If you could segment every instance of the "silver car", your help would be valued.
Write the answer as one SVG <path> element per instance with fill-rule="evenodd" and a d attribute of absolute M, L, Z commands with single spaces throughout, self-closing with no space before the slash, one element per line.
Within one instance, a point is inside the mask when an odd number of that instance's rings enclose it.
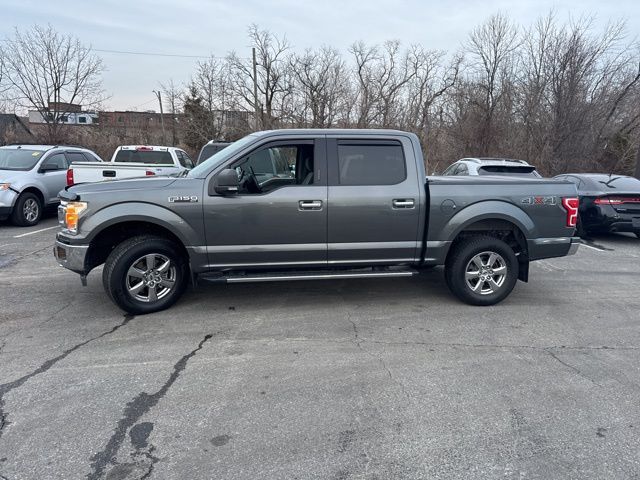
<path fill-rule="evenodd" d="M 9 218 L 17 226 L 32 226 L 39 222 L 45 209 L 56 206 L 59 202 L 57 195 L 67 184 L 67 170 L 70 164 L 77 162 L 95 162 L 102 161 L 99 156 L 90 150 L 81 147 L 42 145 L 12 145 L 0 147 L 0 221 Z"/>
<path fill-rule="evenodd" d="M 481 175 L 526 177 L 541 178 L 541 176 L 536 170 L 535 166 L 531 165 L 525 161 L 521 160 L 500 158 L 487 158 L 479 157 L 477 158 L 464 158 L 451 165 L 441 174 L 445 176 L 470 176 Z"/>

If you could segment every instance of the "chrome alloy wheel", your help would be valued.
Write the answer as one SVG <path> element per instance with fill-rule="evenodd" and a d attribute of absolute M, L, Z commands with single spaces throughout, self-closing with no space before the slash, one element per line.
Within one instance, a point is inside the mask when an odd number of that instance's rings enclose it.
<path fill-rule="evenodd" d="M 39 206 L 36 200 L 32 198 L 28 198 L 24 203 L 23 208 L 23 213 L 24 217 L 27 221 L 31 223 L 37 220 L 39 213 Z"/>
<path fill-rule="evenodd" d="M 485 251 L 474 256 L 468 263 L 465 270 L 465 280 L 468 287 L 474 292 L 484 295 L 488 295 L 494 293 L 504 284 L 507 273 L 507 266 L 503 257 L 495 252 Z"/>
<path fill-rule="evenodd" d="M 126 285 L 128 293 L 135 299 L 141 301 L 151 303 L 158 301 L 168 295 L 174 287 L 177 275 L 177 271 L 175 266 L 168 257 L 160 254 L 148 254 L 134 261 L 127 272 L 126 279 Z"/>

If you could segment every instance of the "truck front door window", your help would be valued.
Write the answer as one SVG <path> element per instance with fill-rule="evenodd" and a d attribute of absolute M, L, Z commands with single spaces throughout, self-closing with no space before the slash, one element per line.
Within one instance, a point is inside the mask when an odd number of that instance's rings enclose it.
<path fill-rule="evenodd" d="M 239 194 L 263 194 L 284 186 L 305 185 L 312 185 L 314 181 L 314 148 L 312 144 L 294 144 L 292 145 L 281 145 L 264 148 L 251 153 L 237 163 L 235 167 L 238 174 L 240 184 L 239 189 Z"/>

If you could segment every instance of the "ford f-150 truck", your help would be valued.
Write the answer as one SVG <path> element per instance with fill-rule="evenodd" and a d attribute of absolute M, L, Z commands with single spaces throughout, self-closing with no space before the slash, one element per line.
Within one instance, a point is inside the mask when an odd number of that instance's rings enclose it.
<path fill-rule="evenodd" d="M 472 305 L 492 305 L 506 298 L 518 279 L 528 281 L 529 261 L 568 255 L 576 251 L 580 239 L 574 238 L 578 201 L 574 184 L 536 178 L 476 177 L 426 177 L 420 143 L 414 134 L 390 130 L 283 130 L 254 133 L 236 142 L 178 178 L 154 177 L 73 186 L 60 192 L 59 218 L 61 225 L 53 251 L 59 264 L 80 274 L 84 284 L 89 271 L 104 263 L 102 278 L 107 294 L 122 310 L 137 314 L 163 310 L 177 301 L 190 281 L 198 279 L 217 282 L 248 282 L 412 276 L 423 267 L 445 265 L 445 279 L 452 293 Z"/>

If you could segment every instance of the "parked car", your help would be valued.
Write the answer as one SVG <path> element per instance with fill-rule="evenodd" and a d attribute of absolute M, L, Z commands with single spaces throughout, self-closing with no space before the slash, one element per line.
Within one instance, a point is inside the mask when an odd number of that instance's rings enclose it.
<path fill-rule="evenodd" d="M 77 163 L 69 170 L 67 185 L 98 182 L 108 180 L 115 180 L 127 178 L 162 175 L 176 175 L 194 167 L 193 162 L 187 153 L 180 148 L 159 146 L 142 146 L 129 145 L 117 147 L 110 161 L 102 164 Z"/>
<path fill-rule="evenodd" d="M 237 141 L 181 178 L 153 177 L 73 186 L 61 192 L 60 227 L 53 252 L 59 264 L 80 274 L 83 284 L 91 270 L 104 262 L 103 284 L 111 299 L 125 311 L 138 314 L 169 308 L 180 296 L 192 278 L 218 282 L 249 282 L 413 276 L 424 266 L 445 265 L 445 278 L 450 290 L 463 301 L 475 305 L 492 305 L 506 298 L 518 279 L 527 281 L 529 261 L 572 254 L 580 243 L 574 236 L 578 202 L 574 184 L 547 179 L 479 177 L 425 177 L 421 145 L 415 134 L 392 130 L 272 130 L 253 134 Z M 286 159 L 296 165 L 295 176 L 257 175 L 264 158 Z"/>
<path fill-rule="evenodd" d="M 21 144 L 0 147 L 0 219 L 5 219 L 9 217 L 14 224 L 20 226 L 29 226 L 36 225 L 41 219 L 44 209 L 55 206 L 59 203 L 58 194 L 66 185 L 66 172 L 70 165 L 80 162 L 98 166 L 102 161 L 99 156 L 90 150 L 81 147 L 58 145 L 31 145 Z"/>
<path fill-rule="evenodd" d="M 457 176 L 478 175 L 511 176 L 541 178 L 534 166 L 522 160 L 494 158 L 463 158 L 449 166 L 442 174 L 444 176 L 456 175 Z"/>
<path fill-rule="evenodd" d="M 580 200 L 578 224 L 578 232 L 582 237 L 591 233 L 614 232 L 632 232 L 640 239 L 640 180 L 627 176 L 610 174 L 564 174 L 553 177 L 559 180 L 568 181 L 575 184 L 577 189 Z"/>
<path fill-rule="evenodd" d="M 231 142 L 219 142 L 212 140 L 203 146 L 198 156 L 197 164 L 203 163 L 202 162 L 227 147 Z"/>

